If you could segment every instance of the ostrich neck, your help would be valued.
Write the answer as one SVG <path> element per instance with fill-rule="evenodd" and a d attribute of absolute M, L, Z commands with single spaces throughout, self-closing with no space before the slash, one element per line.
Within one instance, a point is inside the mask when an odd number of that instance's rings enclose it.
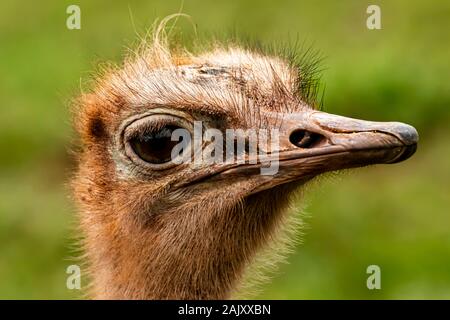
<path fill-rule="evenodd" d="M 244 203 L 234 207 L 209 210 L 203 208 L 202 212 L 195 210 L 177 212 L 177 219 L 165 216 L 163 220 L 148 224 L 132 223 L 126 228 L 114 226 L 110 224 L 100 225 L 95 228 L 90 227 L 95 233 L 88 234 L 87 241 L 88 246 L 87 251 L 91 263 L 94 297 L 102 299 L 226 299 L 239 283 L 245 267 L 252 259 L 256 251 L 265 244 L 265 239 L 270 238 L 269 234 L 274 231 L 280 216 L 279 212 L 285 209 L 287 202 L 287 192 L 274 194 L 266 191 L 256 196 L 247 198 Z"/>

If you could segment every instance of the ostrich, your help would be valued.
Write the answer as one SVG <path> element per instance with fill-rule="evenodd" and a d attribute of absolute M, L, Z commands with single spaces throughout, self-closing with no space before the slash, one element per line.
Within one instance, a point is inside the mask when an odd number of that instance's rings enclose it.
<path fill-rule="evenodd" d="M 109 68 L 97 78 L 93 89 L 76 100 L 74 122 L 80 141 L 77 172 L 73 182 L 74 197 L 78 205 L 85 257 L 90 271 L 92 297 L 100 299 L 226 299 L 238 291 L 248 266 L 257 259 L 257 253 L 263 251 L 285 231 L 291 203 L 296 190 L 318 175 L 326 172 L 381 163 L 395 163 L 405 160 L 415 152 L 419 135 L 412 126 L 396 122 L 372 122 L 343 117 L 319 111 L 314 100 L 314 83 L 310 65 L 295 62 L 284 56 L 246 48 L 232 44 L 222 45 L 216 44 L 208 51 L 195 55 L 183 50 L 171 50 L 163 33 L 157 30 L 151 42 L 127 58 L 122 66 Z M 261 174 L 262 161 L 239 163 L 234 162 L 212 163 L 174 162 L 170 154 L 176 143 L 171 138 L 174 131 L 180 128 L 191 132 L 195 121 L 201 121 L 203 128 L 214 128 L 223 133 L 226 129 L 279 129 L 279 144 L 269 148 L 258 141 L 256 147 L 266 150 L 268 157 L 276 157 L 279 162 L 278 171 L 271 175 Z"/>

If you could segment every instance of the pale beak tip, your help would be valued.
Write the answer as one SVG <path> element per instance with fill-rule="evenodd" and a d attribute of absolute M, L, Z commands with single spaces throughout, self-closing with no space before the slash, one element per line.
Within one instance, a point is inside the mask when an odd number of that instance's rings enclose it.
<path fill-rule="evenodd" d="M 406 124 L 398 122 L 399 123 L 395 123 L 395 126 L 392 131 L 403 144 L 407 146 L 417 144 L 419 139 L 419 135 L 417 131 L 413 126 Z"/>

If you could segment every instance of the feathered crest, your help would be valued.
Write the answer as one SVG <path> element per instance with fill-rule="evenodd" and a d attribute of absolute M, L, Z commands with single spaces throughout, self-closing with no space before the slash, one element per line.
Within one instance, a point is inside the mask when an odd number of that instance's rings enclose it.
<path fill-rule="evenodd" d="M 174 14 L 163 19 L 159 24 L 155 23 L 152 32 L 140 38 L 140 43 L 135 50 L 130 50 L 122 65 L 105 68 L 102 76 L 97 77 L 97 93 L 103 94 L 102 98 L 115 99 L 118 93 L 128 93 L 124 96 L 135 97 L 134 101 L 149 101 L 150 96 L 143 96 L 144 91 L 148 93 L 153 87 L 161 97 L 164 85 L 172 95 L 175 89 L 184 90 L 191 96 L 198 92 L 193 86 L 186 86 L 185 72 L 192 73 L 192 69 L 186 71 L 184 66 L 198 66 L 198 76 L 191 83 L 211 89 L 211 93 L 203 92 L 200 96 L 214 97 L 214 85 L 223 84 L 223 76 L 230 76 L 227 80 L 233 80 L 233 96 L 223 101 L 242 101 L 235 95 L 244 92 L 256 101 L 276 105 L 277 100 L 282 105 L 288 99 L 298 100 L 312 108 L 320 107 L 322 102 L 317 99 L 322 88 L 320 84 L 320 65 L 321 59 L 317 52 L 298 41 L 282 44 L 265 45 L 260 42 L 230 34 L 223 40 L 218 36 L 212 37 L 210 41 L 201 41 L 197 38 L 189 50 L 182 46 L 176 41 L 171 41 L 173 25 L 167 32 L 169 21 L 187 16 L 183 14 Z M 166 79 L 152 79 L 152 74 L 162 76 L 161 71 L 165 71 Z M 223 96 L 219 95 L 216 100 L 223 100 Z M 205 70 L 206 65 L 213 68 Z M 217 76 L 215 80 L 211 75 Z"/>

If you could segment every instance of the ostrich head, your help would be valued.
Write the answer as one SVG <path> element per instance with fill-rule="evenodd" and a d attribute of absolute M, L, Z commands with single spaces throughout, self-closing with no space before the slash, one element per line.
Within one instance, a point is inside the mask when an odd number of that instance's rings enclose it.
<path fill-rule="evenodd" d="M 307 181 L 324 172 L 379 163 L 395 163 L 406 159 L 414 153 L 418 137 L 414 127 L 396 122 L 380 123 L 347 118 L 318 111 L 312 99 L 311 78 L 304 64 L 297 65 L 286 58 L 231 46 L 220 46 L 196 56 L 187 53 L 173 54 L 158 36 L 154 41 L 119 67 L 111 68 L 99 78 L 92 92 L 84 94 L 77 103 L 76 127 L 81 141 L 78 172 L 74 184 L 74 193 L 80 208 L 80 217 L 85 249 L 91 272 L 93 296 L 99 298 L 227 298 L 239 282 L 247 264 L 253 260 L 255 253 L 269 243 L 281 226 L 293 192 Z M 196 150 L 184 154 L 184 161 L 174 161 L 171 154 L 176 144 L 170 137 L 177 128 L 192 133 L 197 122 L 201 132 L 212 129 L 226 137 L 226 129 L 236 129 L 234 139 L 247 139 L 246 132 L 250 129 L 257 133 L 277 129 L 277 144 L 257 139 L 255 148 L 266 152 L 265 162 L 256 157 L 246 148 L 243 155 L 244 161 L 205 162 L 187 161 L 199 153 L 212 152 L 208 147 L 214 140 L 204 140 Z M 277 160 L 277 168 L 270 174 L 262 174 L 262 169 Z M 228 139 L 222 146 L 230 145 Z"/>

